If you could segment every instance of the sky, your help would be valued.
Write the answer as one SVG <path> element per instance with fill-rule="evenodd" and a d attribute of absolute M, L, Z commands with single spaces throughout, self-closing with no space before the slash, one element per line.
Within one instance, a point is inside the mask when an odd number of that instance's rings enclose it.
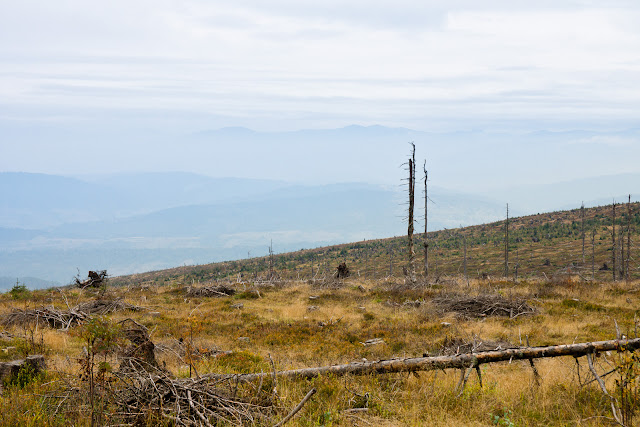
<path fill-rule="evenodd" d="M 613 132 L 639 127 L 640 95 L 640 1 L 543 0 L 535 1 L 499 0 L 395 1 L 357 0 L 233 0 L 134 0 L 89 1 L 85 0 L 0 0 L 0 149 L 5 152 L 0 161 L 0 170 L 59 172 L 69 167 L 64 158 L 87 164 L 89 154 L 75 158 L 75 152 L 101 152 L 110 144 L 139 156 L 162 137 L 237 126 L 263 131 L 286 131 L 338 128 L 350 125 L 401 127 L 432 132 L 496 131 L 519 132 L 582 130 Z M 60 167 L 28 166 L 35 154 Z M 46 140 L 51 129 L 70 136 Z M 624 143 L 640 144 L 637 138 Z M 595 138 L 617 138 L 606 134 Z"/>

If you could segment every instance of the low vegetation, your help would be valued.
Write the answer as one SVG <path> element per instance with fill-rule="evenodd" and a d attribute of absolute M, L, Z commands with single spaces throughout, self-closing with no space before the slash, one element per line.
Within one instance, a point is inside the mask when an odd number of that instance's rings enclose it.
<path fill-rule="evenodd" d="M 197 412 L 214 425 L 252 424 L 273 425 L 286 416 L 312 388 L 317 391 L 288 424 L 294 425 L 611 425 L 613 417 L 609 398 L 604 395 L 584 358 L 537 359 L 535 376 L 528 362 L 505 362 L 482 366 L 482 384 L 472 375 L 461 392 L 458 387 L 461 373 L 457 370 L 360 376 L 322 376 L 308 380 L 268 377 L 246 384 L 220 374 L 256 373 L 366 361 L 532 346 L 564 344 L 612 339 L 619 333 L 636 337 L 640 282 L 594 283 L 575 279 L 560 281 L 529 281 L 453 280 L 446 284 L 402 289 L 401 283 L 350 279 L 328 290 L 301 281 L 275 285 L 227 284 L 237 292 L 223 296 L 196 296 L 181 283 L 144 287 L 112 288 L 100 294 L 93 290 L 69 289 L 62 292 L 76 307 L 91 301 L 126 301 L 121 310 L 91 316 L 78 326 L 62 329 L 31 319 L 11 322 L 1 343 L 5 361 L 37 352 L 46 355 L 48 369 L 40 376 L 7 384 L 0 402 L 0 425 L 84 425 L 99 424 L 171 425 L 181 417 L 206 425 Z M 636 353 L 613 353 L 595 358 L 595 367 L 620 410 L 633 422 L 639 396 L 639 361 Z M 130 344 L 120 325 L 127 319 L 145 328 L 154 347 L 155 367 L 135 374 L 120 367 Z M 66 306 L 59 291 L 34 291 L 28 306 L 64 310 Z M 9 319 L 19 303 L 6 293 L 2 298 L 4 317 Z M 170 392 L 183 396 L 180 415 L 173 412 L 175 401 L 153 399 Z M 203 380 L 213 373 L 218 379 Z M 154 387 L 150 377 L 161 382 Z"/>
<path fill-rule="evenodd" d="M 7 361 L 43 353 L 48 367 L 44 372 L 24 372 L 4 384 L 0 403 L 0 426 L 124 425 L 274 425 L 323 426 L 488 425 L 511 426 L 570 425 L 640 425 L 640 358 L 637 351 L 612 351 L 575 358 L 571 356 L 484 364 L 472 375 L 458 369 L 362 375 L 322 375 L 308 379 L 277 376 L 278 371 L 341 364 L 508 349 L 520 347 L 566 344 L 638 337 L 640 282 L 635 269 L 629 280 L 606 281 L 604 275 L 593 278 L 580 269 L 581 254 L 576 252 L 577 238 L 559 234 L 545 245 L 535 246 L 535 258 L 517 245 L 521 258 L 537 259 L 536 268 L 546 268 L 544 260 L 557 267 L 570 258 L 576 268 L 536 275 L 521 264 L 518 278 L 492 273 L 464 277 L 452 268 L 455 248 L 452 241 L 449 258 L 441 255 L 438 275 L 414 282 L 388 273 L 390 262 L 381 255 L 376 262 L 373 249 L 396 241 L 368 242 L 239 262 L 177 269 L 112 279 L 105 286 L 30 291 L 19 287 L 0 296 L 0 317 L 5 328 L 0 335 L 0 360 Z M 473 236 L 498 239 L 499 224 L 455 231 Z M 478 243 L 476 256 L 499 258 L 492 245 Z M 308 255 L 336 253 L 322 269 Z M 352 273 L 346 278 L 336 278 L 332 272 L 344 261 Z M 242 381 L 238 374 L 264 373 L 253 381 Z M 397 270 L 403 261 L 392 258 L 391 268 Z M 72 323 L 63 315 L 77 313 Z M 524 224 L 534 218 L 514 220 Z"/>

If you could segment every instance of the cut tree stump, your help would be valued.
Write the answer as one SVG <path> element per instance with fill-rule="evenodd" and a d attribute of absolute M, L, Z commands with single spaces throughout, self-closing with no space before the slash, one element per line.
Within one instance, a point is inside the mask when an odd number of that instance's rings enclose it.
<path fill-rule="evenodd" d="M 45 360 L 43 355 L 31 355 L 25 359 L 6 362 L 0 362 L 0 392 L 2 389 L 2 385 L 5 384 L 10 383 L 17 378 L 19 373 L 26 368 L 29 369 L 31 374 L 38 374 L 46 368 Z"/>

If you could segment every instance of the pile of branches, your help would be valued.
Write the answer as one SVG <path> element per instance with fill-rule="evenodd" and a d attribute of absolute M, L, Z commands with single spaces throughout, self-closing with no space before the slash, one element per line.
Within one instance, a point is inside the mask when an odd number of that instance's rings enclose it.
<path fill-rule="evenodd" d="M 209 378 L 174 378 L 165 372 L 156 369 L 152 372 L 141 371 L 134 373 L 116 374 L 122 386 L 112 391 L 111 397 L 114 404 L 119 407 L 119 413 L 126 422 L 144 425 L 146 421 L 159 416 L 177 426 L 206 425 L 241 425 L 271 424 L 274 409 L 268 395 L 262 399 L 245 400 L 236 397 L 237 385 L 233 380 L 216 380 Z"/>
<path fill-rule="evenodd" d="M 73 308 L 73 311 L 81 312 L 87 315 L 103 315 L 120 311 L 139 311 L 144 308 L 124 302 L 121 297 L 118 299 L 99 299 L 82 303 Z"/>
<path fill-rule="evenodd" d="M 237 290 L 224 285 L 219 286 L 203 287 L 190 287 L 186 289 L 187 296 L 192 297 L 220 297 L 231 296 L 235 294 Z"/>
<path fill-rule="evenodd" d="M 164 368 L 159 366 L 154 356 L 155 344 L 151 341 L 147 328 L 131 319 L 124 319 L 120 324 L 124 337 L 131 343 L 120 355 L 121 365 L 115 374 L 118 383 L 108 393 L 112 402 L 118 409 L 118 413 L 125 422 L 137 425 L 145 425 L 155 417 L 160 417 L 177 426 L 206 425 L 239 425 L 271 424 L 270 419 L 273 414 L 273 407 L 270 397 L 265 395 L 259 399 L 262 388 L 258 386 L 258 397 L 249 400 L 238 398 L 238 383 L 232 379 L 192 378 L 175 378 Z"/>
<path fill-rule="evenodd" d="M 79 325 L 89 317 L 87 314 L 73 310 L 65 311 L 58 310 L 52 307 L 43 307 L 36 309 L 15 309 L 11 312 L 7 313 L 2 320 L 2 324 L 6 327 L 19 326 L 42 322 L 52 328 L 68 330 L 71 326 Z"/>
<path fill-rule="evenodd" d="M 16 309 L 4 315 L 1 322 L 5 327 L 16 326 L 21 326 L 35 323 L 40 324 L 45 324 L 52 328 L 61 329 L 65 330 L 82 323 L 95 315 L 102 315 L 124 310 L 142 310 L 142 307 L 135 306 L 124 302 L 120 299 L 116 300 L 108 300 L 101 299 L 93 301 L 85 302 L 67 310 L 60 310 L 53 307 L 54 306 L 29 309 Z"/>
<path fill-rule="evenodd" d="M 527 298 L 515 297 L 507 298 L 497 294 L 482 294 L 475 296 L 456 294 L 443 294 L 433 299 L 433 303 L 440 309 L 446 312 L 454 312 L 466 318 L 474 318 L 490 316 L 496 316 L 514 318 L 524 315 L 535 314 L 536 308 L 529 304 Z"/>

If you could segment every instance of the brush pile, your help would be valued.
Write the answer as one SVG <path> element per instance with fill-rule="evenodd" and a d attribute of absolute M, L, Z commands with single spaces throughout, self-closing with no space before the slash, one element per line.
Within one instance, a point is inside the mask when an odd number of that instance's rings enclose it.
<path fill-rule="evenodd" d="M 96 300 L 82 303 L 73 308 L 73 311 L 81 312 L 88 315 L 104 315 L 121 311 L 139 311 L 144 308 L 137 306 L 125 302 L 121 299 L 98 299 Z"/>
<path fill-rule="evenodd" d="M 186 292 L 187 296 L 192 297 L 222 297 L 231 296 L 236 293 L 235 289 L 229 287 L 224 285 L 219 286 L 203 287 L 190 287 L 186 288 Z"/>
<path fill-rule="evenodd" d="M 108 393 L 124 422 L 139 425 L 148 424 L 149 420 L 161 418 L 173 425 L 180 426 L 203 425 L 239 425 L 271 424 L 270 419 L 274 410 L 269 396 L 260 397 L 261 387 L 258 388 L 258 397 L 248 400 L 237 398 L 238 385 L 233 379 L 191 378 L 175 378 L 157 363 L 154 353 L 155 345 L 151 340 L 147 328 L 131 319 L 125 319 L 120 323 L 124 337 L 132 344 L 124 349 L 120 357 L 121 362 L 120 367 L 114 375 L 118 382 Z"/>
<path fill-rule="evenodd" d="M 73 310 L 64 311 L 56 309 L 53 307 L 43 307 L 35 309 L 16 309 L 6 314 L 2 320 L 2 324 L 6 327 L 17 326 L 21 326 L 35 323 L 47 325 L 52 328 L 66 330 L 73 326 L 80 324 L 89 318 L 87 314 Z"/>
<path fill-rule="evenodd" d="M 142 310 L 143 308 L 126 303 L 120 299 L 112 300 L 100 299 L 83 303 L 67 310 L 61 310 L 57 309 L 52 306 L 32 309 L 16 309 L 4 315 L 1 321 L 2 325 L 6 327 L 15 326 L 21 326 L 34 323 L 47 325 L 52 328 L 66 330 L 73 326 L 81 324 L 92 316 L 97 315 L 102 315 L 119 311 L 130 310 L 135 311 Z"/>
<path fill-rule="evenodd" d="M 514 318 L 524 315 L 534 314 L 536 311 L 535 307 L 531 306 L 526 298 L 515 297 L 507 298 L 497 294 L 482 294 L 477 296 L 473 296 L 457 294 L 443 294 L 433 299 L 433 303 L 440 309 L 445 312 L 454 312 L 466 318 L 476 318 L 490 316 L 494 316 Z"/>
<path fill-rule="evenodd" d="M 119 413 L 127 423 L 144 425 L 154 417 L 160 417 L 173 425 L 180 426 L 203 425 L 207 426 L 216 425 L 255 425 L 272 424 L 271 419 L 274 409 L 267 395 L 262 399 L 245 400 L 236 397 L 237 386 L 233 380 L 216 380 L 209 378 L 173 378 L 167 373 L 156 371 L 152 373 L 136 373 L 118 374 L 118 378 L 123 386 L 113 391 L 112 400 L 119 408 Z"/>

